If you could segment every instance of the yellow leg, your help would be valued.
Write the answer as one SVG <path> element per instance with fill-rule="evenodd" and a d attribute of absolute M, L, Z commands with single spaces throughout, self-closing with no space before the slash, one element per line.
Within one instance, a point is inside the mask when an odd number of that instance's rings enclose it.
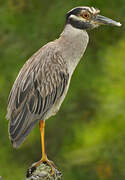
<path fill-rule="evenodd" d="M 46 161 L 47 157 L 47 156 L 45 152 L 45 140 L 44 142 L 45 136 L 45 121 L 41 120 L 39 124 L 41 136 L 41 146 L 42 152 L 42 156 L 41 160 L 45 161 L 44 160 Z"/>
<path fill-rule="evenodd" d="M 45 121 L 41 120 L 40 119 L 39 128 L 40 126 L 41 139 L 41 143 L 42 153 L 42 157 L 40 161 L 35 164 L 35 167 L 37 167 L 42 163 L 46 163 L 51 167 L 52 173 L 53 175 L 55 172 L 55 166 L 53 162 L 49 160 L 48 160 L 47 156 L 45 152 L 45 143 L 44 139 L 45 131 Z"/>

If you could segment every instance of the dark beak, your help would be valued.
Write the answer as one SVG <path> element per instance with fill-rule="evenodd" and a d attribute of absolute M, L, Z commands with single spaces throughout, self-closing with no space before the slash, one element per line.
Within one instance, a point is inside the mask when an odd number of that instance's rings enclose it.
<path fill-rule="evenodd" d="M 97 15 L 95 21 L 97 24 L 102 25 L 106 25 L 115 26 L 119 26 L 120 28 L 121 24 L 120 22 L 117 22 L 109 18 L 99 15 Z"/>

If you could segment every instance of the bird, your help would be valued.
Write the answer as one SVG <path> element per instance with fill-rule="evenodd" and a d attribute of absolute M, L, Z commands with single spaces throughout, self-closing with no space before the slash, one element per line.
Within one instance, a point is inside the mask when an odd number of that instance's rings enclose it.
<path fill-rule="evenodd" d="M 42 47 L 26 61 L 19 73 L 14 83 L 9 96 L 8 101 L 7 114 L 6 116 L 9 121 L 9 137 L 14 148 L 18 148 L 24 141 L 35 125 L 39 123 L 40 132 L 41 138 L 41 146 L 42 152 L 41 159 L 35 165 L 36 168 L 40 163 L 47 163 L 51 168 L 53 174 L 55 167 L 54 163 L 48 159 L 47 154 L 45 150 L 45 124 L 46 120 L 53 116 L 58 112 L 65 97 L 68 91 L 72 75 L 84 53 L 88 45 L 89 39 L 88 31 L 103 25 L 116 26 L 120 27 L 121 26 L 120 22 L 117 22 L 109 18 L 100 15 L 100 10 L 96 8 L 92 7 L 84 6 L 80 6 L 72 9 L 66 13 L 65 22 L 63 31 L 57 39 L 53 41 L 48 43 Z"/>

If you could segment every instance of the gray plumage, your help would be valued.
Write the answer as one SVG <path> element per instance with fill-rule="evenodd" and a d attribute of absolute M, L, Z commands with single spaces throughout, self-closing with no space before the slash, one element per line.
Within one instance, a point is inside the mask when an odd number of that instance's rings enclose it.
<path fill-rule="evenodd" d="M 51 116 L 56 114 L 60 107 L 65 97 L 69 87 L 71 77 L 79 61 L 83 55 L 87 46 L 89 39 L 88 35 L 85 28 L 81 22 L 77 25 L 77 21 L 72 19 L 71 24 L 69 20 L 81 12 L 79 7 L 77 10 L 79 11 L 73 10 L 67 13 L 67 22 L 65 26 L 64 30 L 58 39 L 54 41 L 47 44 L 40 49 L 25 63 L 18 76 L 11 90 L 8 102 L 8 106 L 7 119 L 10 119 L 9 126 L 9 132 L 11 141 L 14 147 L 19 147 L 26 137 L 39 120 L 46 120 Z M 94 13 L 99 11 L 95 9 L 89 9 L 88 7 L 80 7 L 84 10 L 85 8 L 90 11 L 90 10 Z M 82 31 L 80 27 L 84 27 Z M 79 26 L 80 28 L 76 27 Z"/>
<path fill-rule="evenodd" d="M 57 112 L 65 96 L 68 89 L 70 79 L 74 69 L 74 64 L 78 65 L 77 64 L 84 51 L 85 45 L 87 45 L 88 39 L 87 33 L 82 31 L 78 29 L 74 29 L 71 25 L 67 25 L 63 33 L 59 39 L 53 42 L 49 43 L 43 47 L 30 58 L 24 65 L 19 74 L 14 84 L 10 94 L 8 105 L 8 111 L 7 118 L 10 119 L 10 123 L 9 127 L 10 137 L 14 147 L 18 147 L 34 126 L 38 121 L 42 119 L 46 120 Z M 86 41 L 84 39 L 86 35 Z M 76 48 L 78 49 L 76 52 Z"/>

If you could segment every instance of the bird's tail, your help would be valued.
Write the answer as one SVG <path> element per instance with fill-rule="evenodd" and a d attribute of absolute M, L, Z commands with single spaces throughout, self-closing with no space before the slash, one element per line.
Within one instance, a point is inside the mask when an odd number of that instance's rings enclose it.
<path fill-rule="evenodd" d="M 37 124 L 38 120 L 34 121 L 34 117 L 30 116 L 29 116 L 29 112 L 27 108 L 27 107 L 26 105 L 24 109 L 23 107 L 23 111 L 19 112 L 15 117 L 12 112 L 11 116 L 8 118 L 10 119 L 9 126 L 9 133 L 10 139 L 14 148 L 18 148 L 24 141 L 30 132 L 36 124 Z M 29 118 L 30 117 L 30 120 Z"/>

